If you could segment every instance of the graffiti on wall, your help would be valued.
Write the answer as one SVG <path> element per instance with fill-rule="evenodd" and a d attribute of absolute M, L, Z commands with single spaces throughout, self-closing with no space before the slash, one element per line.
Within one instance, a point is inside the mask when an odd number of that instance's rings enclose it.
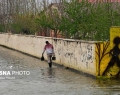
<path fill-rule="evenodd" d="M 78 61 L 74 58 L 76 58 L 75 53 L 75 45 L 74 41 L 65 41 L 64 44 L 65 48 L 64 53 L 64 57 L 65 59 L 63 60 L 67 60 L 66 61 L 69 65 L 70 67 L 70 64 L 72 66 L 76 65 L 76 61 Z M 72 63 L 73 64 L 71 64 L 71 63 Z"/>
<path fill-rule="evenodd" d="M 97 71 L 98 75 L 97 73 L 98 76 L 102 74 L 101 73 L 104 71 L 101 69 L 105 69 L 104 68 L 106 64 L 104 64 L 108 62 L 108 60 L 106 60 L 106 55 L 107 57 L 109 53 L 108 52 L 108 48 L 110 44 L 110 42 L 106 42 L 104 43 L 96 43 L 96 61 L 98 64 L 97 68 L 98 67 L 97 69 L 98 73 Z M 102 66 L 103 66 L 104 67 L 102 67 Z"/>
<path fill-rule="evenodd" d="M 120 43 L 120 37 L 115 37 L 113 41 L 114 45 L 114 47 L 110 50 L 109 55 L 110 53 L 111 58 L 108 64 L 108 65 L 103 73 L 103 75 L 106 75 L 107 71 L 116 64 L 118 68 L 119 67 L 120 69 L 120 57 L 119 59 L 120 51 L 119 47 Z M 120 70 L 116 75 L 117 78 L 118 76 L 120 72 Z"/>
<path fill-rule="evenodd" d="M 96 43 L 96 55 L 97 71 L 97 75 L 100 76 L 106 76 L 115 77 L 119 77 L 120 75 L 120 37 L 119 35 L 120 31 L 120 27 L 111 27 L 110 32 L 110 42 L 106 42 Z"/>
<path fill-rule="evenodd" d="M 79 52 L 81 52 L 80 56 L 81 58 L 81 62 L 87 63 L 85 64 L 88 65 L 88 63 L 93 63 L 93 58 L 94 60 L 93 55 L 93 49 L 92 44 L 81 44 L 81 49 L 80 47 L 81 51 Z"/>
<path fill-rule="evenodd" d="M 59 62 L 64 62 L 64 66 L 65 65 L 69 67 L 74 68 L 74 67 L 79 68 L 79 69 L 83 67 L 87 69 L 91 69 L 95 67 L 96 66 L 92 63 L 95 63 L 94 60 L 95 57 L 94 52 L 95 49 L 94 44 L 88 43 L 84 43 L 68 40 L 62 41 L 64 40 L 58 40 L 58 38 L 56 42 L 54 39 L 54 46 L 56 47 L 55 50 L 56 55 L 60 56 L 59 57 Z"/>
<path fill-rule="evenodd" d="M 93 65 L 94 61 L 94 57 L 95 59 L 94 54 L 94 48 L 93 50 L 94 46 L 94 45 L 90 43 L 86 43 L 76 42 L 78 43 L 70 41 L 65 41 L 64 44 L 64 57 L 65 59 L 64 60 L 70 65 L 68 66 L 72 65 L 70 66 L 74 65 L 73 66 L 77 65 L 79 69 L 80 68 L 82 67 L 82 66 L 87 69 L 90 69 L 94 67 L 94 63 Z"/>
<path fill-rule="evenodd" d="M 53 43 L 55 48 L 54 48 L 56 56 L 58 56 L 60 57 L 56 59 L 61 63 L 62 63 L 62 51 L 63 53 L 62 44 L 62 40 L 60 39 L 54 39 Z"/>

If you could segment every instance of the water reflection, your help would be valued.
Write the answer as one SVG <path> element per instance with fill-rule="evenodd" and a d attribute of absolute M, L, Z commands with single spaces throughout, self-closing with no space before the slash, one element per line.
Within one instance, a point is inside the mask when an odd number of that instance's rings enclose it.
<path fill-rule="evenodd" d="M 48 72 L 49 79 L 50 78 L 54 78 L 55 76 L 55 74 L 54 69 L 50 68 L 52 69 L 49 68 L 47 72 Z"/>

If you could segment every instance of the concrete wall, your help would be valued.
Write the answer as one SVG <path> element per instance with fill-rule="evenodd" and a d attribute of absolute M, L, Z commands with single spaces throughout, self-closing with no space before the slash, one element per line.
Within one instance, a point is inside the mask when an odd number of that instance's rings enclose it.
<path fill-rule="evenodd" d="M 43 51 L 44 45 L 45 45 L 45 41 L 49 41 L 54 46 L 55 50 L 56 59 L 54 62 L 61 65 L 72 68 L 76 70 L 84 72 L 90 74 L 94 76 L 108 76 L 109 78 L 112 77 L 120 77 L 120 37 L 120 27 L 111 27 L 110 30 L 110 41 L 102 42 L 86 41 L 67 39 L 55 38 L 39 36 L 27 35 L 8 34 L 0 34 L 0 44 L 17 50 L 24 52 L 29 54 L 40 58 Z M 109 53 L 111 49 L 115 49 L 113 50 L 118 52 L 119 52 L 119 53 L 116 58 L 112 55 Z M 45 57 L 46 59 L 46 55 L 45 53 Z M 115 48 L 116 46 L 117 48 L 117 49 Z M 116 43 L 117 41 L 117 45 Z"/>
<path fill-rule="evenodd" d="M 95 52 L 95 44 L 94 42 L 82 41 L 78 40 L 62 39 L 58 38 L 60 39 L 48 37 L 35 36 L 31 35 L 28 36 L 28 35 L 7 34 L 0 34 L 0 44 L 17 50 L 24 52 L 29 54 L 40 58 L 44 47 L 45 43 L 46 40 L 50 42 L 54 46 L 55 50 L 56 60 L 55 62 L 58 64 L 64 65 L 64 66 L 72 68 L 89 74 L 96 76 L 96 69 Z M 46 59 L 46 55 L 45 53 L 45 57 Z"/>
<path fill-rule="evenodd" d="M 53 39 L 53 44 L 55 47 L 55 51 L 57 58 L 56 63 L 62 64 L 62 65 L 73 68 L 77 70 L 79 70 L 83 72 L 90 73 L 88 74 L 96 75 L 96 70 L 95 53 L 94 55 L 95 51 L 95 44 L 92 42 L 88 42 L 76 40 L 62 39 Z"/>

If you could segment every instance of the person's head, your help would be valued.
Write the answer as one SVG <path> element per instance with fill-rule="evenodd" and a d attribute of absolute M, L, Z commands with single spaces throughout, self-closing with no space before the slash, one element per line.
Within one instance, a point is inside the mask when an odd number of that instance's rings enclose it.
<path fill-rule="evenodd" d="M 115 45 L 119 45 L 120 43 L 120 37 L 118 36 L 114 38 L 113 42 Z"/>
<path fill-rule="evenodd" d="M 49 44 L 49 42 L 47 41 L 44 43 Z"/>

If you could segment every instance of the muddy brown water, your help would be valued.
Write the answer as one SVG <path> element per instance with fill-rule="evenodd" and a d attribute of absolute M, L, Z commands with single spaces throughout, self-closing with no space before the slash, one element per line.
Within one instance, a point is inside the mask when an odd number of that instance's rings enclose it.
<path fill-rule="evenodd" d="M 52 69 L 49 69 L 47 63 L 36 58 L 23 54 L 19 52 L 2 47 L 0 47 L 0 95 L 120 95 L 120 80 L 118 79 L 96 79 L 89 76 L 84 75 L 77 72 L 75 72 L 58 65 L 53 65 Z M 24 73 L 23 75 L 23 71 L 28 73 Z"/>

